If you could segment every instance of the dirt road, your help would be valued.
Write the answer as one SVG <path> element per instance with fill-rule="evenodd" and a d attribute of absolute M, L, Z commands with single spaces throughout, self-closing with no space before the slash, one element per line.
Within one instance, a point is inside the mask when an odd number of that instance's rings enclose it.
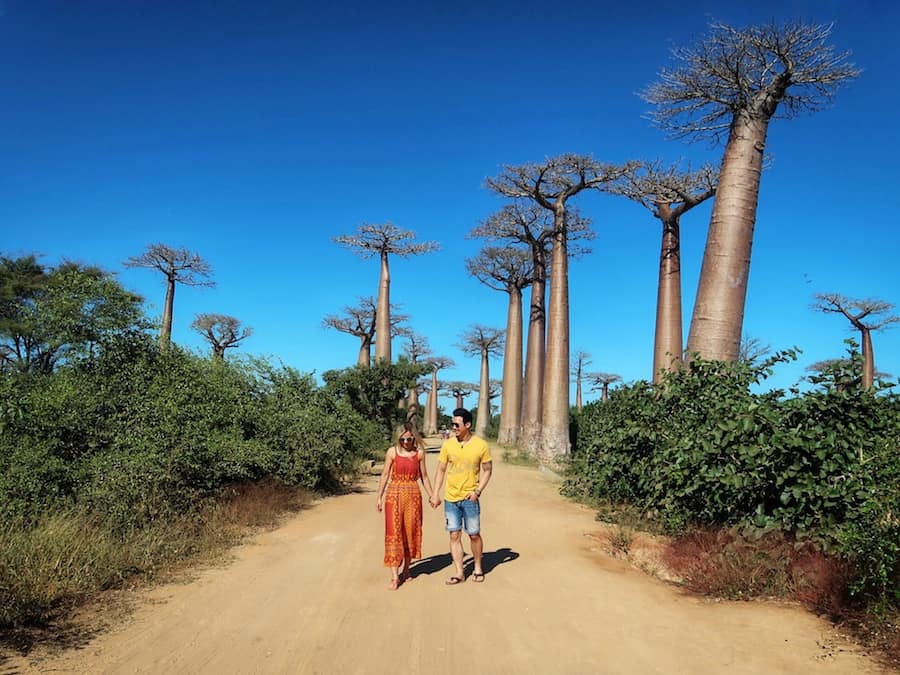
<path fill-rule="evenodd" d="M 149 591 L 124 625 L 101 634 L 79 649 L 49 655 L 45 650 L 3 663 L 0 673 L 296 673 L 586 673 L 864 673 L 885 672 L 834 633 L 827 624 L 799 608 L 759 603 L 714 602 L 691 597 L 609 556 L 593 534 L 600 529 L 592 511 L 561 499 L 554 484 L 537 470 L 495 462 L 494 479 L 482 498 L 486 582 L 444 586 L 451 569 L 441 511 L 426 507 L 424 552 L 428 557 L 413 568 L 415 577 L 396 591 L 387 591 L 388 571 L 381 566 L 383 520 L 374 508 L 377 477 L 366 478 L 359 493 L 326 499 L 236 551 L 236 558 L 226 566 L 205 570 L 191 583 L 169 585 Z M 430 454 L 432 472 L 437 456 Z"/>

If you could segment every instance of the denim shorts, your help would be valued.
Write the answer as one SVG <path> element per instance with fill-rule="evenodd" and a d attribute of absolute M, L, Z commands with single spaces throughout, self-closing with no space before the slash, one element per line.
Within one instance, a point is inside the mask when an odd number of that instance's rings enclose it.
<path fill-rule="evenodd" d="M 461 500 L 456 502 L 444 501 L 444 505 L 446 529 L 449 532 L 460 531 L 465 524 L 465 530 L 468 535 L 476 535 L 480 533 L 480 501 Z"/>

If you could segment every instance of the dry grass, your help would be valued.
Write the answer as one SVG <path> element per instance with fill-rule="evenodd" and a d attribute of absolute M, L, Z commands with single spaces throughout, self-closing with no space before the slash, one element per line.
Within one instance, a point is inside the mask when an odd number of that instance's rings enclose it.
<path fill-rule="evenodd" d="M 846 563 L 833 556 L 827 555 L 809 542 L 798 542 L 780 532 L 770 532 L 758 537 L 749 537 L 735 530 L 719 530 L 709 529 L 696 531 L 670 541 L 662 556 L 662 562 L 674 577 L 681 579 L 681 584 L 699 594 L 732 599 L 775 598 L 799 602 L 831 620 L 852 634 L 862 643 L 877 650 L 889 665 L 900 666 L 900 613 L 896 609 L 876 612 L 862 610 L 852 602 L 849 591 L 852 570 Z"/>
<path fill-rule="evenodd" d="M 286 514 L 306 507 L 313 499 L 308 492 L 272 481 L 229 486 L 219 498 L 194 515 L 164 520 L 123 535 L 116 535 L 90 515 L 72 512 L 48 516 L 36 527 L 25 530 L 8 524 L 0 528 L 0 642 L 26 652 L 35 641 L 56 640 L 59 627 L 69 625 L 76 611 L 88 605 L 104 602 L 109 592 L 162 579 L 167 579 L 193 565 L 215 559 L 249 534 L 276 525 Z"/>

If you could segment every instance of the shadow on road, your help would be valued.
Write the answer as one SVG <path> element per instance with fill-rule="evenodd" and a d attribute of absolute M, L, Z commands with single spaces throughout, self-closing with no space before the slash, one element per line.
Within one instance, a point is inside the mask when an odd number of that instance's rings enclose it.
<path fill-rule="evenodd" d="M 436 555 L 421 559 L 411 567 L 411 578 L 415 578 L 421 575 L 431 575 L 452 567 L 452 559 L 449 553 Z M 486 551 L 483 556 L 482 567 L 485 574 L 489 574 L 498 566 L 516 560 L 520 554 L 508 548 L 501 548 L 494 551 Z M 471 554 L 465 553 L 464 558 L 464 571 L 467 577 L 471 575 L 474 568 L 474 564 Z"/>

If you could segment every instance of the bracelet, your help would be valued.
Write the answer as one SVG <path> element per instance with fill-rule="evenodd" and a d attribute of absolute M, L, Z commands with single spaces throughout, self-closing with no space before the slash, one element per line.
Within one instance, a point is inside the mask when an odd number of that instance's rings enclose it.
<path fill-rule="evenodd" d="M 480 490 L 476 488 L 474 491 L 474 492 L 478 498 L 479 497 L 481 496 L 481 492 Z"/>

